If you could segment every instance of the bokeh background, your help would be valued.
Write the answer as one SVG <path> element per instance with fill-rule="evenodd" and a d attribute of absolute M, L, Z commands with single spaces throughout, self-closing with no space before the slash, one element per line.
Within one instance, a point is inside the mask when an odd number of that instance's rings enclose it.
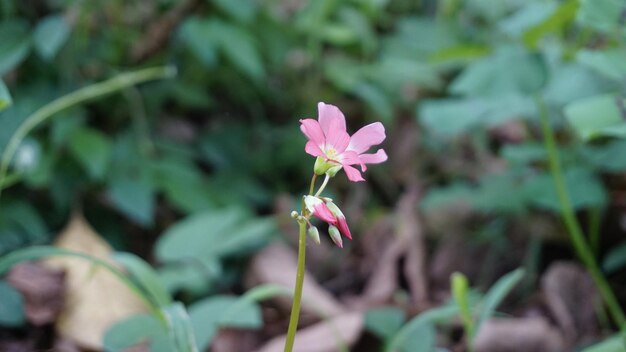
<path fill-rule="evenodd" d="M 279 287 L 290 289 L 295 275 L 296 223 L 289 217 L 308 188 L 314 159 L 306 154 L 298 119 L 317 116 L 317 101 L 337 105 L 346 115 L 349 133 L 376 120 L 386 125 L 388 162 L 368 168 L 363 183 L 350 183 L 341 172 L 326 191 L 345 211 L 355 239 L 336 249 L 322 227 L 322 244 L 308 243 L 305 304 L 296 351 L 466 351 L 469 344 L 477 351 L 624 351 L 613 320 L 571 244 L 549 165 L 540 118 L 546 118 L 554 131 L 570 203 L 589 248 L 621 304 L 626 304 L 626 243 L 624 239 L 626 192 L 625 90 L 626 66 L 626 2 L 619 0 L 309 0 L 0 0 L 0 114 L 0 150 L 5 151 L 11 137 L 33 112 L 65 94 L 124 73 L 150 67 L 167 67 L 177 75 L 130 86 L 63 110 L 42 122 L 21 141 L 0 188 L 0 256 L 50 243 L 115 262 L 132 277 L 186 307 L 200 351 L 281 351 L 280 338 L 286 331 L 290 300 Z M 16 265 L 0 280 L 0 351 L 174 350 L 169 334 L 120 281 L 86 261 L 61 257 Z M 464 328 L 450 290 L 450 276 L 456 271 L 464 273 L 472 288 L 465 294 L 472 311 L 486 315 L 475 337 Z M 608 136 L 586 140 L 599 131 Z"/>

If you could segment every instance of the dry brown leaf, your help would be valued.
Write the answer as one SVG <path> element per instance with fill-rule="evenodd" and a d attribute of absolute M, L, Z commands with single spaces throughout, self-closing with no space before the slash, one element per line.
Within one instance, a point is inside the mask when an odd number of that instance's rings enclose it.
<path fill-rule="evenodd" d="M 351 346 L 357 341 L 364 327 L 364 317 L 363 313 L 357 312 L 352 312 L 316 324 L 307 328 L 298 331 L 296 336 L 293 350 L 299 352 L 335 352 L 339 350 L 342 345 Z M 282 335 L 271 340 L 255 352 L 279 352 L 283 351 L 286 335 Z"/>
<path fill-rule="evenodd" d="M 281 244 L 276 243 L 267 247 L 256 255 L 251 262 L 249 276 L 252 286 L 259 284 L 276 284 L 287 288 L 292 291 L 295 284 L 297 261 L 296 256 L 291 249 Z M 317 283 L 310 273 L 306 271 L 304 280 L 302 304 L 302 312 L 308 314 L 313 314 L 317 316 L 335 316 L 344 312 L 344 307 L 329 293 Z M 291 299 L 279 299 L 278 302 L 288 311 L 291 306 Z"/>
<path fill-rule="evenodd" d="M 599 329 L 597 322 L 594 304 L 598 295 L 592 280 L 584 269 L 578 264 L 567 262 L 554 262 L 548 269 L 541 279 L 541 286 L 547 304 L 557 323 L 572 346 L 578 342 L 588 342 L 596 337 Z"/>
<path fill-rule="evenodd" d="M 254 347 L 259 346 L 259 337 L 257 332 L 249 330 L 228 328 L 221 328 L 211 343 L 211 352 L 222 352 L 245 351 L 252 351 Z"/>
<path fill-rule="evenodd" d="M 398 204 L 393 223 L 395 224 L 395 236 L 389 238 L 387 246 L 380 257 L 374 265 L 374 270 L 366 285 L 364 296 L 369 303 L 382 303 L 388 300 L 398 288 L 398 263 L 405 258 L 403 273 L 409 286 L 412 300 L 417 307 L 423 308 L 428 305 L 428 292 L 425 271 L 425 252 L 423 242 L 422 229 L 417 215 L 418 191 L 416 187 L 412 187 L 401 199 Z"/>
<path fill-rule="evenodd" d="M 66 273 L 66 302 L 65 307 L 56 325 L 56 329 L 62 337 L 75 342 L 82 347 L 97 350 L 101 350 L 103 335 L 112 324 L 131 315 L 145 311 L 146 308 L 137 296 L 115 276 L 104 268 L 98 267 L 83 259 L 67 257 L 55 257 L 46 261 L 46 265 L 58 269 L 63 269 Z M 112 249 L 90 226 L 81 215 L 74 215 L 65 229 L 55 242 L 57 247 L 84 253 L 105 260 L 111 261 Z"/>
<path fill-rule="evenodd" d="M 39 326 L 55 322 L 62 310 L 64 305 L 64 296 L 65 292 L 64 281 L 65 274 L 61 271 L 53 270 L 35 262 L 26 262 L 13 266 L 7 276 L 7 281 L 17 289 L 21 293 L 24 298 L 25 304 L 25 314 L 28 321 L 34 325 Z"/>
<path fill-rule="evenodd" d="M 507 319 L 491 319 L 487 321 L 482 325 L 474 342 L 474 350 L 477 352 L 519 352 L 538 351 L 545 352 L 561 352 L 565 350 L 565 346 L 563 338 L 557 329 L 549 324 L 544 318 L 538 317 L 533 318 Z"/>

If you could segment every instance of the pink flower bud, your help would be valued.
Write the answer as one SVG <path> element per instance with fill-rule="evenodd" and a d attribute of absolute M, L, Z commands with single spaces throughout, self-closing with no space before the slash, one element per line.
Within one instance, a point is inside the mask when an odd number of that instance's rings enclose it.
<path fill-rule="evenodd" d="M 349 239 L 352 239 L 351 233 L 346 220 L 345 216 L 339 208 L 331 201 L 327 202 L 326 201 L 326 205 L 331 212 L 335 217 L 337 221 L 336 225 L 341 233 Z"/>

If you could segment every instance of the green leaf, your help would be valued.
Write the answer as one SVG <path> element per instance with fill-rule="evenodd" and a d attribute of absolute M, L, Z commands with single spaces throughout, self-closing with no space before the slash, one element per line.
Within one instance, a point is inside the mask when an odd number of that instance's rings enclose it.
<path fill-rule="evenodd" d="M 581 352 L 626 352 L 626 338 L 621 334 L 616 334 L 592 346 L 584 348 Z"/>
<path fill-rule="evenodd" d="M 220 262 L 216 259 L 212 258 L 213 260 L 208 259 L 200 261 L 197 260 L 165 265 L 159 268 L 159 277 L 168 291 L 173 294 L 177 292 L 182 291 L 191 295 L 198 296 L 206 293 L 214 285 L 214 281 L 222 275 L 222 267 Z"/>
<path fill-rule="evenodd" d="M 254 42 L 254 37 L 241 28 L 219 20 L 212 20 L 210 24 L 211 36 L 215 42 L 219 45 L 220 50 L 227 59 L 244 74 L 255 80 L 259 80 L 263 79 L 265 75 L 263 62 Z"/>
<path fill-rule="evenodd" d="M 391 340 L 385 349 L 385 352 L 394 352 L 398 351 L 407 352 L 430 352 L 434 350 L 435 342 L 435 324 L 440 322 L 449 320 L 455 317 L 459 312 L 458 308 L 455 304 L 454 306 L 443 306 L 425 311 L 421 313 L 412 319 L 406 324 L 402 328 Z"/>
<path fill-rule="evenodd" d="M 482 301 L 475 327 L 475 334 L 478 334 L 478 332 L 483 323 L 491 316 L 492 316 L 495 310 L 516 285 L 520 282 L 524 275 L 524 269 L 517 269 L 501 277 L 489 290 Z"/>
<path fill-rule="evenodd" d="M 262 324 L 261 312 L 259 306 L 255 303 L 248 300 L 230 296 L 214 296 L 192 304 L 189 309 L 190 317 L 194 327 L 198 345 L 201 350 L 206 350 L 215 335 L 220 327 L 232 327 L 254 329 L 260 328 Z"/>
<path fill-rule="evenodd" d="M 606 191 L 601 181 L 596 174 L 589 170 L 578 167 L 573 167 L 565 171 L 565 178 L 566 184 L 574 209 L 580 209 L 590 207 L 601 207 L 606 203 L 607 199 Z M 557 197 L 552 176 L 548 174 L 540 174 L 528 181 L 524 186 L 524 191 L 534 205 L 556 212 L 560 212 L 560 204 Z"/>
<path fill-rule="evenodd" d="M 626 57 L 626 48 L 620 47 L 601 50 L 588 50 L 584 49 L 578 52 L 577 57 L 577 61 L 595 71 L 608 78 L 613 80 L 618 83 L 623 83 L 624 77 L 626 77 L 626 60 L 623 59 Z"/>
<path fill-rule="evenodd" d="M 622 268 L 626 265 L 626 243 L 624 243 L 611 249 L 606 255 L 602 263 L 602 270 L 607 274 L 611 274 Z"/>
<path fill-rule="evenodd" d="M 530 29 L 539 25 L 551 16 L 557 7 L 555 3 L 551 2 L 529 2 L 519 10 L 514 12 L 511 16 L 505 18 L 498 23 L 498 28 L 503 32 L 512 37 L 518 38 Z"/>
<path fill-rule="evenodd" d="M 562 106 L 569 103 L 603 93 L 617 90 L 617 85 L 601 76 L 597 74 L 591 69 L 579 63 L 570 64 L 560 63 L 554 69 L 550 76 L 550 79 L 543 93 L 546 102 L 558 106 Z"/>
<path fill-rule="evenodd" d="M 626 171 L 626 158 L 616 158 L 615 155 L 626 155 L 626 140 L 620 139 L 614 139 L 608 141 L 602 145 L 586 144 L 581 151 L 582 155 L 589 164 L 600 171 L 615 173 Z"/>
<path fill-rule="evenodd" d="M 459 308 L 459 312 L 462 320 L 466 335 L 471 337 L 474 336 L 475 329 L 474 325 L 468 297 L 469 285 L 468 281 L 465 275 L 459 272 L 454 272 L 451 276 L 451 286 L 454 299 Z"/>
<path fill-rule="evenodd" d="M 71 135 L 69 143 L 70 150 L 73 154 L 81 163 L 90 176 L 94 179 L 102 179 L 107 171 L 111 155 L 111 143 L 105 135 L 97 130 L 85 128 L 81 128 L 74 131 Z"/>
<path fill-rule="evenodd" d="M 626 100 L 622 97 L 615 95 L 609 94 L 589 98 L 572 103 L 566 106 L 564 112 L 567 119 L 577 133 L 582 139 L 587 140 L 602 135 L 618 137 L 626 137 Z"/>
<path fill-rule="evenodd" d="M 155 186 L 164 192 L 165 196 L 170 203 L 185 212 L 190 213 L 205 211 L 214 207 L 214 204 L 210 196 L 206 182 L 202 173 L 193 163 L 191 160 L 180 158 L 163 158 L 154 162 L 149 165 L 151 172 L 154 177 Z"/>
<path fill-rule="evenodd" d="M 559 32 L 563 30 L 566 26 L 574 20 L 578 9 L 579 4 L 579 0 L 569 0 L 561 3 L 557 9 L 548 17 L 524 33 L 523 38 L 525 44 L 532 48 L 536 47 L 540 39 L 548 33 Z"/>
<path fill-rule="evenodd" d="M 170 339 L 167 328 L 163 322 L 151 314 L 142 314 L 133 316 L 118 322 L 108 329 L 103 338 L 103 344 L 106 351 L 113 352 L 121 352 L 126 351 L 131 347 L 140 343 L 148 341 L 151 352 L 166 352 L 175 351 Z"/>
<path fill-rule="evenodd" d="M 37 25 L 34 32 L 34 46 L 38 53 L 43 59 L 48 61 L 54 58 L 59 50 L 66 42 L 70 34 L 70 27 L 63 15 L 51 15 L 42 19 Z"/>
<path fill-rule="evenodd" d="M 201 259 L 212 257 L 222 257 L 244 251 L 265 241 L 275 230 L 275 225 L 273 219 L 252 219 L 242 211 L 237 209 L 229 209 L 218 211 L 210 211 L 190 216 L 170 227 L 158 240 L 156 246 L 156 254 L 160 261 L 178 261 L 193 258 Z"/>
<path fill-rule="evenodd" d="M 180 26 L 179 35 L 181 39 L 187 46 L 198 58 L 198 59 L 208 67 L 213 66 L 217 60 L 217 55 L 215 45 L 210 36 L 211 26 L 209 20 L 193 16 L 185 20 Z"/>
<path fill-rule="evenodd" d="M 578 11 L 577 18 L 578 22 L 583 25 L 591 27 L 599 31 L 610 34 L 617 30 L 624 30 L 623 21 L 623 14 L 626 9 L 626 1 L 622 0 L 580 0 L 580 10 Z"/>
<path fill-rule="evenodd" d="M 244 23 L 248 23 L 253 20 L 257 12 L 257 3 L 253 1 L 245 0 L 210 0 L 222 10 L 235 19 L 239 21 Z"/>
<path fill-rule="evenodd" d="M 13 101 L 8 89 L 2 80 L 0 78 L 0 111 L 1 111 L 12 105 Z"/>
<path fill-rule="evenodd" d="M 396 333 L 401 327 L 405 319 L 405 312 L 396 307 L 382 307 L 380 308 L 375 308 L 367 310 L 365 317 L 365 324 L 366 328 L 384 340 L 388 339 Z"/>
<path fill-rule="evenodd" d="M 25 21 L 11 20 L 0 21 L 0 38 L 3 38 L 0 42 L 0 76 L 2 76 L 16 67 L 26 58 L 30 50 L 31 44 L 31 40 L 28 31 L 28 25 Z"/>
<path fill-rule="evenodd" d="M 123 265 L 140 287 L 144 289 L 147 295 L 159 306 L 166 306 L 172 303 L 171 297 L 166 290 L 157 273 L 149 264 L 139 257 L 131 253 L 123 252 L 115 252 L 113 259 Z"/>
<path fill-rule="evenodd" d="M 523 95 L 534 94 L 545 83 L 546 69 L 539 55 L 530 54 L 522 48 L 514 46 L 504 46 L 499 48 L 490 56 L 476 61 L 466 68 L 451 84 L 449 89 L 451 93 L 468 96 L 499 97 L 510 95 Z"/>
<path fill-rule="evenodd" d="M 161 309 L 167 320 L 168 324 L 169 335 L 175 347 L 175 351 L 182 352 L 198 352 L 198 348 L 196 343 L 196 339 L 194 335 L 194 331 L 196 327 L 200 328 L 190 320 L 190 317 L 182 303 L 178 302 L 172 304 Z"/>
<path fill-rule="evenodd" d="M 8 327 L 17 327 L 23 325 L 25 322 L 24 307 L 22 295 L 15 288 L 4 281 L 0 280 L 0 325 Z"/>
<path fill-rule="evenodd" d="M 536 113 L 536 107 L 531 98 L 518 95 L 508 95 L 495 98 L 441 99 L 424 101 L 418 108 L 417 115 L 422 125 L 432 132 L 442 137 L 450 138 L 478 126 L 494 126 L 509 120 L 524 117 L 534 117 Z"/>
<path fill-rule="evenodd" d="M 132 220 L 141 225 L 146 226 L 151 226 L 153 222 L 153 217 L 155 201 L 154 187 L 151 180 L 143 173 L 137 177 L 133 178 L 128 177 L 126 178 L 117 177 L 110 181 L 109 185 L 108 194 L 116 208 L 122 212 Z"/>

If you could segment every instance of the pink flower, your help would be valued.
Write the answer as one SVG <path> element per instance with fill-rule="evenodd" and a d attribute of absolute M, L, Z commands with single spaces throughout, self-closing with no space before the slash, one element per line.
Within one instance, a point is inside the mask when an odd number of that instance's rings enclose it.
<path fill-rule="evenodd" d="M 340 247 L 342 247 L 341 237 L 335 234 L 337 230 L 346 237 L 351 240 L 352 238 L 351 233 L 344 215 L 341 211 L 333 202 L 328 199 L 324 200 L 318 197 L 312 196 L 305 196 L 304 200 L 306 207 L 312 215 L 320 219 L 329 224 L 329 229 L 334 231 L 330 233 L 331 239 Z"/>
<path fill-rule="evenodd" d="M 366 171 L 366 164 L 377 164 L 387 160 L 387 155 L 383 149 L 379 149 L 373 154 L 364 153 L 371 147 L 380 144 L 386 137 L 382 123 L 377 122 L 364 126 L 351 136 L 346 132 L 346 123 L 344 115 L 336 106 L 319 102 L 318 107 L 318 121 L 311 119 L 301 119 L 301 130 L 308 139 L 304 150 L 310 155 L 323 158 L 328 162 L 343 168 L 349 180 L 355 182 L 364 181 L 360 172 L 351 165 L 360 165 L 362 173 Z"/>

